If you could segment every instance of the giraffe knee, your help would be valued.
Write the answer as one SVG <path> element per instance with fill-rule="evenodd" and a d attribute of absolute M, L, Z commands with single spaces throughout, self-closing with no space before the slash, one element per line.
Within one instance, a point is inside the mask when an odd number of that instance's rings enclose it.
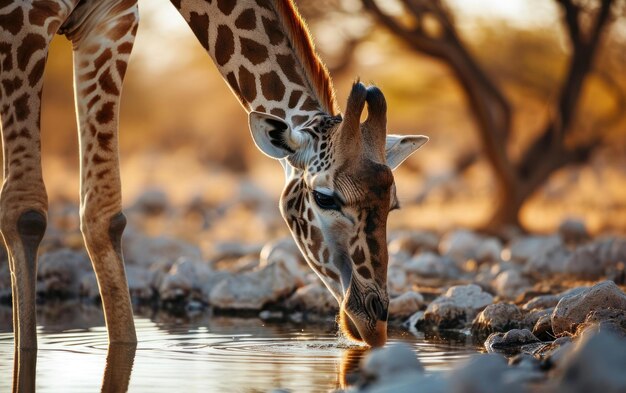
<path fill-rule="evenodd" d="M 112 217 L 109 224 L 108 232 L 109 238 L 112 244 L 114 249 L 118 255 L 122 255 L 121 245 L 121 241 L 122 235 L 127 223 L 127 220 L 125 216 L 121 211 Z"/>
<path fill-rule="evenodd" d="M 28 210 L 20 215 L 17 221 L 17 231 L 21 241 L 28 261 L 35 261 L 37 250 L 46 230 L 47 224 L 46 216 L 40 212 L 35 210 Z"/>
<path fill-rule="evenodd" d="M 125 215 L 120 211 L 112 216 L 104 216 L 96 214 L 85 214 L 81 215 L 81 230 L 88 248 L 103 250 L 112 246 L 114 251 L 121 256 L 121 238 L 127 222 Z"/>

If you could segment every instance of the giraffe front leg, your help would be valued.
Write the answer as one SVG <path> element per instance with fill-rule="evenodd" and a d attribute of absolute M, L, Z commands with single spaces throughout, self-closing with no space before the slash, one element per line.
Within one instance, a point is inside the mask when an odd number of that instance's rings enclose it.
<path fill-rule="evenodd" d="M 122 212 L 118 149 L 118 118 L 120 94 L 127 63 L 133 44 L 138 20 L 136 3 L 125 2 L 106 10 L 106 2 L 101 2 L 76 29 L 67 34 L 74 44 L 74 58 L 75 84 L 81 155 L 81 230 L 98 282 L 110 343 L 136 343 L 136 337 L 132 309 L 121 248 L 121 237 L 127 220 Z"/>
<path fill-rule="evenodd" d="M 71 11 L 71 2 L 61 3 L 54 9 L 38 2 L 3 2 L 0 6 L 0 15 L 4 16 L 0 25 L 0 113 L 1 117 L 4 165 L 4 179 L 0 196 L 0 230 L 8 252 L 12 286 L 13 318 L 16 349 L 37 348 L 35 303 L 36 285 L 37 253 L 39 244 L 45 231 L 47 220 L 47 196 L 42 178 L 40 148 L 40 112 L 43 75 L 49 43 L 61 23 Z"/>

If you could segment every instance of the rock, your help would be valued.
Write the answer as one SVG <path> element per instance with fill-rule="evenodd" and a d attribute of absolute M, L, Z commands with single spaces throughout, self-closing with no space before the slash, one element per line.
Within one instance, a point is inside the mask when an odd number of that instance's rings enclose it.
<path fill-rule="evenodd" d="M 544 279 L 546 276 L 555 275 L 562 275 L 566 270 L 566 264 L 571 255 L 571 251 L 561 246 L 557 246 L 542 253 L 538 253 L 527 261 L 523 269 L 525 274 L 538 280 Z"/>
<path fill-rule="evenodd" d="M 535 336 L 541 340 L 548 341 L 554 339 L 554 333 L 552 329 L 551 316 L 548 314 L 540 316 L 537 321 L 533 327 L 532 332 Z"/>
<path fill-rule="evenodd" d="M 563 273 L 573 278 L 588 280 L 593 280 L 613 274 L 620 270 L 623 275 L 624 263 L 626 260 L 626 240 L 622 239 L 608 238 L 578 247 L 574 252 L 569 255 L 564 264 Z"/>
<path fill-rule="evenodd" d="M 503 249 L 501 241 L 496 238 L 489 238 L 482 241 L 478 247 L 476 251 L 476 258 L 477 262 L 482 263 L 497 263 L 501 261 L 501 256 Z"/>
<path fill-rule="evenodd" d="M 558 228 L 558 232 L 561 237 L 565 243 L 570 244 L 578 244 L 587 240 L 590 238 L 589 234 L 585 225 L 584 221 L 576 219 L 567 219 L 560 223 Z"/>
<path fill-rule="evenodd" d="M 485 292 L 477 285 L 471 284 L 469 285 L 450 287 L 445 294 L 440 296 L 429 304 L 424 314 L 424 321 L 427 326 L 435 326 L 441 328 L 462 328 L 475 317 L 478 312 L 493 302 L 493 296 Z"/>
<path fill-rule="evenodd" d="M 510 258 L 513 263 L 524 264 L 532 258 L 543 257 L 547 252 L 554 249 L 561 248 L 562 242 L 559 236 L 528 236 L 524 237 L 519 237 L 513 240 L 510 245 Z"/>
<path fill-rule="evenodd" d="M 291 294 L 296 290 L 298 283 L 298 278 L 294 276 L 284 262 L 278 261 L 257 270 L 229 277 L 217 284 L 211 291 L 209 299 L 211 305 L 220 309 L 243 310 L 259 310 L 267 304 L 273 303 Z"/>
<path fill-rule="evenodd" d="M 518 269 L 512 269 L 500 272 L 492 283 L 492 285 L 498 295 L 507 299 L 514 299 L 530 286 L 530 282 Z"/>
<path fill-rule="evenodd" d="M 389 390 L 398 379 L 407 375 L 422 374 L 423 368 L 415 353 L 409 345 L 402 343 L 392 343 L 385 347 L 372 349 L 367 356 L 362 359 L 360 369 L 360 375 L 356 385 L 369 391 L 393 391 Z M 373 389 L 367 385 L 375 385 Z"/>
<path fill-rule="evenodd" d="M 583 292 L 574 295 L 563 297 L 559 302 L 555 308 L 551 318 L 553 331 L 558 336 L 575 332 L 577 325 L 583 322 L 589 312 L 596 310 L 610 308 L 621 310 L 626 310 L 626 295 L 610 280 L 599 283 Z"/>
<path fill-rule="evenodd" d="M 302 264 L 306 264 L 301 252 L 292 237 L 288 236 L 265 244 L 262 248 L 259 256 L 260 262 L 260 266 L 265 266 L 277 261 L 279 259 L 283 259 L 291 257 L 295 259 Z"/>
<path fill-rule="evenodd" d="M 507 351 L 517 350 L 524 345 L 535 343 L 539 343 L 540 341 L 537 337 L 533 335 L 531 331 L 527 329 L 513 329 L 505 333 L 492 333 L 487 339 L 484 344 L 485 348 L 488 352 Z"/>
<path fill-rule="evenodd" d="M 508 367 L 506 359 L 502 356 L 498 354 L 487 354 L 485 355 L 476 355 L 472 357 L 467 361 L 461 363 L 453 369 L 449 376 L 450 384 L 451 385 L 447 392 L 470 393 L 476 392 L 485 393 L 522 393 L 521 385 L 518 380 L 514 380 L 510 377 L 516 374 L 516 370 Z"/>
<path fill-rule="evenodd" d="M 204 300 L 202 294 L 201 283 L 213 273 L 208 266 L 186 258 L 181 256 L 170 269 L 168 273 L 163 279 L 158 289 L 159 294 L 162 301 L 169 302 L 187 301 L 192 299 L 199 300 Z"/>
<path fill-rule="evenodd" d="M 398 318 L 405 318 L 413 314 L 419 310 L 424 303 L 424 299 L 422 295 L 416 292 L 412 291 L 408 291 L 398 297 L 391 299 L 389 303 L 389 319 Z"/>
<path fill-rule="evenodd" d="M 550 318 L 554 308 L 554 307 L 546 309 L 536 309 L 529 312 L 525 315 L 522 323 L 524 327 L 533 328 L 540 319 L 546 316 Z"/>
<path fill-rule="evenodd" d="M 80 252 L 68 249 L 60 249 L 43 254 L 39 259 L 37 278 L 37 292 L 42 294 L 47 297 L 56 296 L 64 298 L 69 297 L 77 297 L 79 294 L 81 276 L 86 273 L 93 274 L 91 263 L 88 256 L 85 252 Z"/>
<path fill-rule="evenodd" d="M 169 201 L 166 192 L 159 188 L 148 188 L 139 195 L 129 210 L 133 211 L 137 211 L 143 214 L 150 215 L 157 215 L 166 211 L 169 206 Z"/>
<path fill-rule="evenodd" d="M 387 274 L 387 280 L 388 290 L 391 295 L 395 295 L 400 294 L 406 291 L 408 286 L 407 275 L 403 269 L 399 267 L 395 266 L 389 266 Z"/>
<path fill-rule="evenodd" d="M 438 248 L 439 240 L 438 236 L 435 233 L 427 231 L 407 231 L 396 234 L 395 238 L 389 242 L 388 247 L 389 254 L 396 254 L 402 252 L 408 254 L 409 257 L 423 252 L 436 252 Z"/>
<path fill-rule="evenodd" d="M 549 294 L 551 295 L 542 295 L 535 297 L 524 304 L 521 308 L 526 311 L 541 309 L 551 308 L 555 306 L 558 302 L 560 300 L 558 296 Z"/>
<path fill-rule="evenodd" d="M 413 273 L 425 278 L 455 278 L 459 276 L 459 270 L 451 259 L 446 257 L 442 257 L 430 252 L 425 252 L 414 257 L 405 264 L 405 268 L 408 273 Z"/>
<path fill-rule="evenodd" d="M 99 288 L 95 274 L 92 272 L 83 274 L 79 280 L 79 297 L 93 301 L 94 301 L 100 298 Z"/>
<path fill-rule="evenodd" d="M 322 315 L 332 315 L 337 313 L 339 309 L 339 306 L 337 301 L 326 287 L 318 283 L 313 283 L 297 289 L 295 293 L 285 301 L 285 305 L 287 309 L 294 311 L 304 311 Z"/>
<path fill-rule="evenodd" d="M 153 280 L 153 273 L 144 268 L 136 266 L 125 266 L 126 274 L 131 298 L 141 300 L 148 300 L 152 298 L 154 294 L 151 284 Z"/>
<path fill-rule="evenodd" d="M 590 312 L 586 317 L 584 322 L 577 327 L 576 336 L 582 336 L 585 330 L 589 329 L 593 329 L 597 331 L 607 331 L 617 336 L 620 336 L 626 339 L 626 310 L 620 310 L 608 308 L 608 309 L 595 310 Z"/>
<path fill-rule="evenodd" d="M 131 231 L 124 238 L 122 243 L 125 261 L 128 266 L 133 264 L 148 267 L 154 263 L 162 261 L 173 262 L 182 257 L 195 261 L 202 261 L 202 254 L 199 248 L 193 245 L 178 239 L 164 236 L 150 237 Z"/>
<path fill-rule="evenodd" d="M 478 250 L 484 240 L 483 237 L 473 232 L 464 229 L 460 229 L 446 234 L 441 240 L 439 248 L 441 254 L 449 257 L 459 264 L 463 264 L 469 259 L 477 259 Z"/>
<path fill-rule="evenodd" d="M 489 304 L 485 309 L 480 312 L 474 320 L 472 326 L 472 332 L 475 336 L 484 337 L 494 332 L 504 332 L 511 329 L 515 329 L 521 327 L 522 313 L 516 305 L 508 303 Z"/>
<path fill-rule="evenodd" d="M 558 393 L 585 393 L 590 392 L 619 393 L 626 392 L 626 375 L 624 371 L 626 367 L 626 340 L 617 337 L 609 333 L 585 334 L 575 346 L 573 350 L 566 353 L 558 364 L 555 373 L 557 382 L 554 391 Z"/>

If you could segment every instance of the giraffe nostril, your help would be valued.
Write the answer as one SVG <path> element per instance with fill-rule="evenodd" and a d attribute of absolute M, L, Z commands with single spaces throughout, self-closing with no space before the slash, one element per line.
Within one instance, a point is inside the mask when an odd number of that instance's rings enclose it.
<path fill-rule="evenodd" d="M 384 307 L 382 302 L 379 296 L 374 293 L 370 293 L 366 299 L 366 308 L 369 315 L 374 319 L 383 321 L 387 321 L 388 317 L 388 308 Z"/>

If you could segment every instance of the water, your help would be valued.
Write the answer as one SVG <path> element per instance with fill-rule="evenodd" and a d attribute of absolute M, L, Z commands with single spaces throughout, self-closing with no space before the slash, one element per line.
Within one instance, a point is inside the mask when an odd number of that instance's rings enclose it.
<path fill-rule="evenodd" d="M 264 392 L 277 387 L 290 389 L 295 392 L 322 392 L 346 386 L 353 379 L 356 366 L 368 349 L 350 344 L 337 337 L 335 327 L 331 325 L 298 325 L 276 322 L 270 323 L 254 318 L 233 318 L 205 315 L 189 318 L 178 318 L 162 313 L 135 318 L 139 343 L 136 349 L 125 346 L 107 348 L 106 332 L 100 314 L 92 311 L 93 318 L 86 318 L 79 305 L 73 310 L 48 315 L 39 313 L 39 349 L 36 353 L 21 352 L 21 372 L 24 381 L 32 381 L 35 361 L 36 365 L 36 392 L 71 392 L 124 391 L 127 385 L 130 392 Z M 477 351 L 467 340 L 427 339 L 406 332 L 390 330 L 390 342 L 403 341 L 410 343 L 427 371 L 442 370 Z M 0 392 L 9 391 L 12 385 L 14 352 L 12 334 L 5 318 L 0 318 Z"/>

